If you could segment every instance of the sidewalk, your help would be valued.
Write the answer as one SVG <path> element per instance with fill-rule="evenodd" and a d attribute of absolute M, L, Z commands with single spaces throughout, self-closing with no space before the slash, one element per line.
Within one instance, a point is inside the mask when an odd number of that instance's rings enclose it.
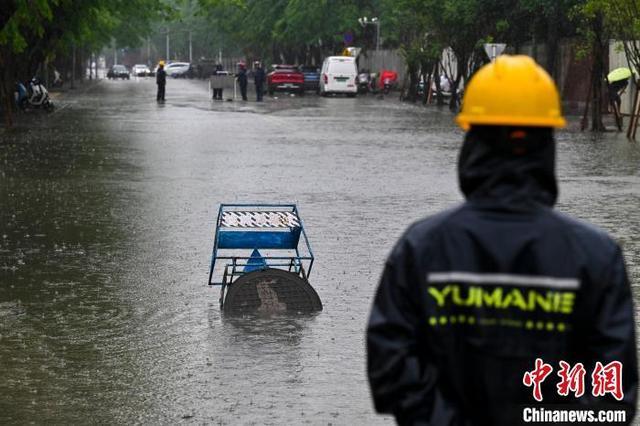
<path fill-rule="evenodd" d="M 61 87 L 57 87 L 49 89 L 50 98 L 54 100 L 63 99 L 71 94 L 84 94 L 89 90 L 95 87 L 103 81 L 103 79 L 95 79 L 91 80 L 85 79 L 83 80 L 76 80 L 74 83 L 74 88 L 70 88 L 70 83 L 66 83 Z"/>

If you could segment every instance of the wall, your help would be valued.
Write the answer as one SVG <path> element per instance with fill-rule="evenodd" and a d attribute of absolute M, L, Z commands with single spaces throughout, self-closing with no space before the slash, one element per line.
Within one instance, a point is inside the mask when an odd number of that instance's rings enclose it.
<path fill-rule="evenodd" d="M 575 40 L 566 39 L 560 42 L 555 74 L 556 83 L 560 91 L 566 113 L 573 114 L 582 114 L 589 90 L 591 66 L 591 61 L 589 57 L 581 58 L 577 57 L 578 46 Z M 398 72 L 400 82 L 405 77 L 406 71 L 405 61 L 397 50 L 380 50 L 379 52 L 369 51 L 359 56 L 359 69 L 368 69 L 372 72 L 377 72 L 382 68 L 392 69 Z M 609 70 L 621 67 L 628 67 L 624 52 L 618 47 L 619 43 L 611 40 L 608 57 L 604 62 L 609 64 Z M 544 65 L 547 61 L 547 53 L 544 45 L 538 45 L 535 50 L 532 45 L 525 45 L 520 48 L 518 53 L 532 56 L 539 63 Z M 622 113 L 630 113 L 632 108 L 633 96 L 635 92 L 635 86 L 632 81 L 622 97 Z M 443 61 L 449 63 L 455 71 L 455 60 L 447 59 L 447 50 L 443 54 Z M 508 47 L 507 53 L 513 54 L 517 52 Z"/>
<path fill-rule="evenodd" d="M 406 71 L 406 66 L 404 60 L 397 50 L 381 50 L 377 52 L 375 50 L 371 50 L 361 54 L 358 59 L 359 69 L 367 69 L 371 72 L 379 73 L 380 69 L 387 69 L 395 71 L 398 73 L 398 80 L 401 82 L 404 78 Z"/>

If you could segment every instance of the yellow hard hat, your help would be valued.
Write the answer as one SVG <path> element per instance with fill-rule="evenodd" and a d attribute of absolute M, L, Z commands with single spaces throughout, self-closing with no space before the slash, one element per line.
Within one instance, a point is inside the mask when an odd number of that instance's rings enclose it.
<path fill-rule="evenodd" d="M 158 64 L 159 66 L 163 66 L 165 65 L 165 61 L 164 60 L 160 60 Z"/>
<path fill-rule="evenodd" d="M 564 127 L 566 122 L 562 115 L 559 94 L 554 82 L 547 72 L 530 57 L 522 55 L 513 56 L 501 55 L 493 62 L 484 66 L 472 77 L 465 91 L 462 110 L 456 118 L 457 123 L 466 131 L 473 125 L 525 126 L 540 127 Z"/>

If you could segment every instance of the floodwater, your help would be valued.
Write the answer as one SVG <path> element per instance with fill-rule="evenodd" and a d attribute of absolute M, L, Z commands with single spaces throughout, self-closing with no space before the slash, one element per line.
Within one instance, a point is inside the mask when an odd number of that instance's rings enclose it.
<path fill-rule="evenodd" d="M 0 423 L 291 424 L 392 424 L 392 419 L 374 413 L 365 376 L 364 331 L 372 298 L 385 257 L 401 232 L 413 221 L 461 201 L 454 168 L 462 136 L 448 111 L 404 105 L 393 100 L 373 98 L 266 97 L 266 103 L 210 102 L 203 82 L 169 80 L 166 104 L 156 105 L 153 80 L 107 81 L 58 99 L 58 111 L 50 115 L 30 114 L 12 133 L 0 133 L 0 180 Z M 206 286 L 217 208 L 223 202 L 297 202 L 317 259 L 310 280 L 324 303 L 324 312 L 308 317 L 228 319 L 221 316 L 218 304 L 219 289 Z M 604 227 L 623 245 L 638 308 L 640 304 L 640 145 L 613 133 L 597 137 L 571 130 L 558 133 L 559 209 Z"/>

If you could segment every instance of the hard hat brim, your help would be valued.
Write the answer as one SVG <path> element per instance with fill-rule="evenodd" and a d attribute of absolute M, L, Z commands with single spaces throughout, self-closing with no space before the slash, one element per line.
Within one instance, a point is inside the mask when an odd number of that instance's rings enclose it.
<path fill-rule="evenodd" d="M 562 128 L 566 127 L 566 121 L 563 117 L 551 118 L 529 117 L 516 118 L 518 117 L 508 117 L 492 116 L 484 118 L 473 116 L 471 117 L 461 114 L 456 117 L 457 124 L 466 131 L 468 131 L 472 125 L 514 126 L 535 127 L 541 127 Z"/>

